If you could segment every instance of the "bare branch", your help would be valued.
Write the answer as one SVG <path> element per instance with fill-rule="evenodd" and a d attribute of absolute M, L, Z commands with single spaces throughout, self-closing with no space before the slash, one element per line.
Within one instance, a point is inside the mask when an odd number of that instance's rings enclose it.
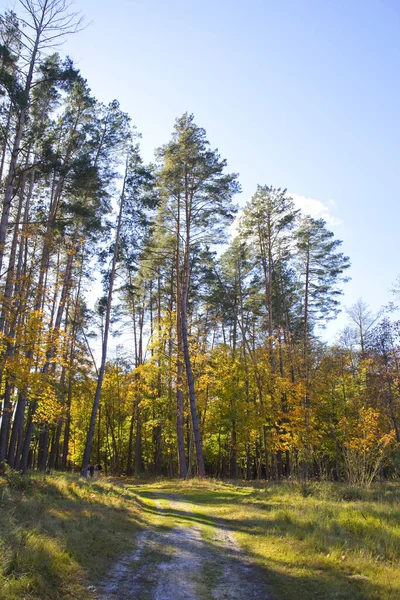
<path fill-rule="evenodd" d="M 20 33 L 33 44 L 37 43 L 37 47 L 41 50 L 62 44 L 66 36 L 83 30 L 87 25 L 84 24 L 84 18 L 79 11 L 70 11 L 74 1 L 60 0 L 17 0 L 25 11 L 27 16 L 20 19 L 22 23 L 29 28 L 35 31 L 36 35 L 34 39 L 30 38 L 25 32 Z"/>

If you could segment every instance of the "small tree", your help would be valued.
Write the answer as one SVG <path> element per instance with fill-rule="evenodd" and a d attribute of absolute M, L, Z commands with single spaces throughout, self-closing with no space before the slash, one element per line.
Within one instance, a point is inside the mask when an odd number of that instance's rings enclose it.
<path fill-rule="evenodd" d="M 359 410 L 354 412 L 350 418 L 343 418 L 340 423 L 340 427 L 343 429 L 345 438 L 344 445 L 344 452 L 346 471 L 348 481 L 352 484 L 369 487 L 387 459 L 394 446 L 396 437 L 394 430 L 388 433 L 384 434 L 380 425 L 380 413 L 370 407 L 361 407 Z"/>

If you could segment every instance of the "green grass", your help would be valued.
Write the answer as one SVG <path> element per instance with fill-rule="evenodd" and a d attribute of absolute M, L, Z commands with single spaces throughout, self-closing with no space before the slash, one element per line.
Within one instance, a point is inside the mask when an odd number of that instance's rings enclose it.
<path fill-rule="evenodd" d="M 92 596 L 88 586 L 97 582 L 121 555 L 135 547 L 135 534 L 149 526 L 166 529 L 176 524 L 200 526 L 203 538 L 211 543 L 214 527 L 224 527 L 234 532 L 244 552 L 259 569 L 260 576 L 270 583 L 274 600 L 374 600 L 400 600 L 400 484 L 393 482 L 363 490 L 339 484 L 318 483 L 305 485 L 290 483 L 251 484 L 193 480 L 189 482 L 104 480 L 88 483 L 72 475 L 35 476 L 22 480 L 17 477 L 8 484 L 0 479 L 0 600 L 18 600 L 88 599 Z M 168 494 L 179 494 L 178 500 L 186 502 L 184 510 L 170 502 Z"/>
<path fill-rule="evenodd" d="M 389 483 L 364 490 L 340 484 L 318 483 L 305 485 L 282 483 L 272 483 L 255 485 L 192 481 L 185 483 L 161 483 L 135 488 L 141 498 L 149 500 L 161 493 L 179 493 L 193 508 L 187 512 L 175 511 L 175 518 L 188 525 L 196 523 L 205 528 L 203 535 L 207 538 L 209 526 L 223 526 L 233 531 L 244 551 L 260 569 L 271 586 L 275 600 L 308 600 L 312 598 L 320 600 L 400 600 L 400 483 Z M 169 515 L 174 517 L 174 510 L 169 510 Z"/>
<path fill-rule="evenodd" d="M 10 489 L 5 480 L 0 480 L 0 599 L 14 600 L 76 598 L 91 598 L 87 587 L 105 574 L 116 558 L 132 547 L 135 533 L 147 525 L 133 495 L 125 489 L 106 481 L 87 483 L 76 476 L 57 475 L 49 477 L 35 475 L 20 481 L 16 477 Z"/>

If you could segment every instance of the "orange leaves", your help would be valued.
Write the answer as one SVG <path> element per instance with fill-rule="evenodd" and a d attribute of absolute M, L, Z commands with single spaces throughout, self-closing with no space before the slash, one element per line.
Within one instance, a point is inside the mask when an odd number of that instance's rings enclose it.
<path fill-rule="evenodd" d="M 395 438 L 394 431 L 385 434 L 382 426 L 381 413 L 377 410 L 370 407 L 363 407 L 348 417 L 343 417 L 338 425 L 343 430 L 345 437 L 345 445 L 349 450 L 360 453 L 368 453 L 374 451 L 383 452 L 386 448 L 392 444 Z"/>
<path fill-rule="evenodd" d="M 347 417 L 343 417 L 338 425 L 344 432 L 345 460 L 348 479 L 352 483 L 367 486 L 371 484 L 377 473 L 388 457 L 395 444 L 395 431 L 385 432 L 384 425 L 380 411 L 364 406 L 353 412 Z"/>
<path fill-rule="evenodd" d="M 33 421 L 37 423 L 42 423 L 55 424 L 60 416 L 61 417 L 63 413 L 63 409 L 59 402 L 57 397 L 50 387 L 42 392 L 38 400 L 38 406 L 34 416 L 33 417 Z"/>

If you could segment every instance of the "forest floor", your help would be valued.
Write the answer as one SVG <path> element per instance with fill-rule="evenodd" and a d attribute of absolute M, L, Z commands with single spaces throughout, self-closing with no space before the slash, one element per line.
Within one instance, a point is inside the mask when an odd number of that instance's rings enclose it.
<path fill-rule="evenodd" d="M 0 600 L 44 600 L 69 599 L 84 600 L 310 600 L 400 600 L 400 483 L 390 482 L 365 490 L 340 484 L 261 483 L 202 481 L 144 481 L 113 479 L 86 482 L 73 475 L 33 476 L 24 479 L 16 474 L 0 481 Z"/>

